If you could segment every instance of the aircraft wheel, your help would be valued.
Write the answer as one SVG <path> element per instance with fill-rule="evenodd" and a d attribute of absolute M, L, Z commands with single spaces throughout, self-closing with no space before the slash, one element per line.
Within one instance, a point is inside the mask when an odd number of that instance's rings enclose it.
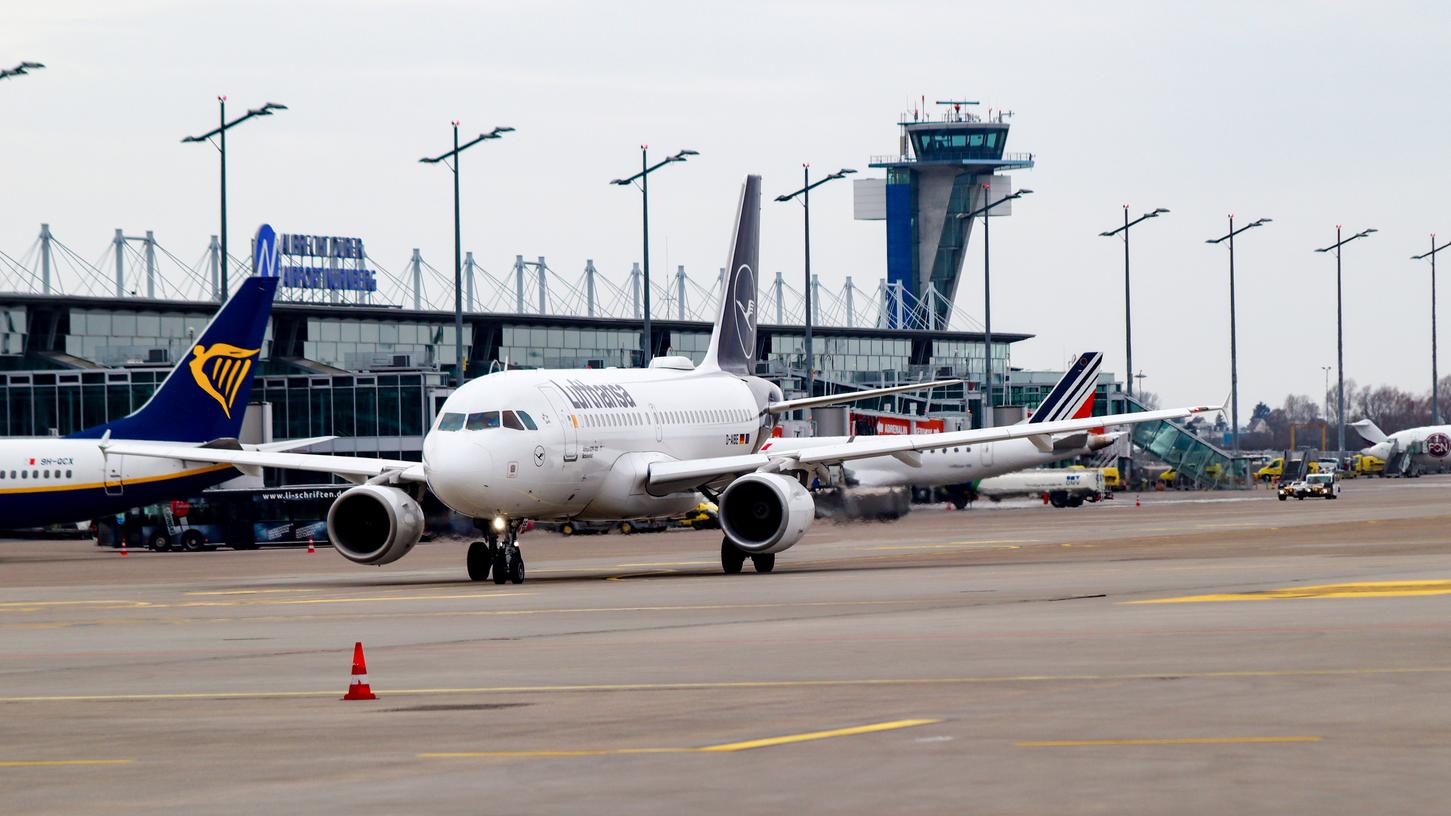
<path fill-rule="evenodd" d="M 205 541 L 202 535 L 196 531 L 192 530 L 184 533 L 181 539 L 181 548 L 188 552 L 199 552 L 206 549 Z"/>
<path fill-rule="evenodd" d="M 565 522 L 560 526 L 559 531 L 563 536 L 573 536 L 576 532 L 576 527 L 570 522 Z"/>
<path fill-rule="evenodd" d="M 624 535 L 630 535 L 636 532 L 636 527 L 631 521 L 622 521 L 619 527 L 620 533 Z"/>
<path fill-rule="evenodd" d="M 165 532 L 156 532 L 148 541 L 147 547 L 152 550 L 158 552 L 166 552 L 170 550 L 172 546 L 172 542 Z"/>
<path fill-rule="evenodd" d="M 482 582 L 488 580 L 494 561 L 494 555 L 493 548 L 485 541 L 475 541 L 470 544 L 466 560 L 467 568 L 470 580 Z"/>
<path fill-rule="evenodd" d="M 509 578 L 511 582 L 517 585 L 525 582 L 525 568 L 523 556 L 518 546 L 509 547 L 512 551 L 510 562 Z"/>
<path fill-rule="evenodd" d="M 771 573 L 774 569 L 776 557 L 775 553 L 752 555 L 751 558 L 755 572 L 762 574 Z"/>
<path fill-rule="evenodd" d="M 508 546 L 500 546 L 494 549 L 492 568 L 493 580 L 496 585 L 501 585 L 506 583 L 508 579 L 510 570 Z"/>
<path fill-rule="evenodd" d="M 727 574 L 741 574 L 747 554 L 738 548 L 727 538 L 723 538 L 721 549 L 721 556 L 723 571 Z"/>

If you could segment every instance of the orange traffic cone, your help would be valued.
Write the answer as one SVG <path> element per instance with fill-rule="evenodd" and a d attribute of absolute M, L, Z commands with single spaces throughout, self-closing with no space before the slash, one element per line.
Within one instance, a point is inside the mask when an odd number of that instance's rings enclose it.
<path fill-rule="evenodd" d="M 123 537 L 121 544 L 120 556 L 125 557 L 128 555 L 126 542 Z"/>
<path fill-rule="evenodd" d="M 362 643 L 356 641 L 354 651 L 351 684 L 342 700 L 372 700 L 377 699 L 371 689 L 366 668 Z"/>
<path fill-rule="evenodd" d="M 315 554 L 316 552 L 314 540 L 314 536 L 310 535 L 309 540 L 308 548 L 307 550 L 308 554 Z"/>
<path fill-rule="evenodd" d="M 1135 506 L 1137 507 L 1141 507 L 1141 502 L 1140 497 L 1136 496 Z"/>

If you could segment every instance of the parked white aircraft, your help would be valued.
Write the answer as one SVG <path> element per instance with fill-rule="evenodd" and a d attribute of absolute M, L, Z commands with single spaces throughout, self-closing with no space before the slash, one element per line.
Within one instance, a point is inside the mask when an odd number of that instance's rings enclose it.
<path fill-rule="evenodd" d="M 1451 425 L 1427 426 L 1405 429 L 1386 436 L 1370 419 L 1363 419 L 1349 424 L 1364 438 L 1373 444 L 1363 449 L 1361 453 L 1375 456 L 1385 461 L 1388 469 L 1392 467 L 1393 460 L 1401 453 L 1412 453 L 1406 470 L 1413 474 L 1428 470 L 1441 470 L 1451 462 Z"/>
<path fill-rule="evenodd" d="M 937 487 L 960 486 L 964 488 L 952 499 L 962 507 L 970 498 L 971 482 L 1076 457 L 1106 448 L 1122 437 L 1122 433 L 1103 433 L 1101 428 L 1065 434 L 1005 440 L 927 450 L 915 460 L 893 455 L 857 459 L 841 466 L 847 487 Z M 1080 355 L 1025 424 L 1041 424 L 1067 419 L 1090 418 L 1103 353 L 1093 352 Z M 869 437 L 772 438 L 761 449 L 773 453 L 813 449 L 827 445 L 840 445 Z M 1137 420 L 1124 420 L 1117 424 L 1131 424 Z"/>
<path fill-rule="evenodd" d="M 739 572 L 748 555 L 759 573 L 773 570 L 776 554 L 796 544 L 813 521 L 815 505 L 805 486 L 813 478 L 828 479 L 826 466 L 884 454 L 916 461 L 923 451 L 1014 438 L 1048 438 L 1124 421 L 1175 418 L 1210 409 L 1201 407 L 920 436 L 878 437 L 790 452 L 763 450 L 777 416 L 796 409 L 952 384 L 948 381 L 785 401 L 779 387 L 755 376 L 760 177 L 748 176 L 741 195 L 720 305 L 708 350 L 699 367 L 683 357 L 658 357 L 645 369 L 503 371 L 472 380 L 450 395 L 424 441 L 422 462 L 171 446 L 167 451 L 112 441 L 111 452 L 203 462 L 256 465 L 330 472 L 361 483 L 338 497 L 328 515 L 329 536 L 340 554 L 360 564 L 387 564 L 407 554 L 422 536 L 424 519 L 417 502 L 425 486 L 453 510 L 473 518 L 486 537 L 469 547 L 468 570 L 472 579 L 522 582 L 525 573 L 516 533 L 525 519 L 614 520 L 676 513 L 697 503 L 697 490 L 717 499 L 724 535 L 720 556 L 726 573 Z"/>

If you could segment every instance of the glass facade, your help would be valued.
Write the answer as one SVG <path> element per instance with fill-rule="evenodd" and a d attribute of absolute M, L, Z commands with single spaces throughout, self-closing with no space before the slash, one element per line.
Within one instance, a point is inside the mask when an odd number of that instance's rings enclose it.
<path fill-rule="evenodd" d="M 640 363 L 641 334 L 638 330 L 620 329 L 594 329 L 512 326 L 503 326 L 498 360 L 514 367 L 545 368 L 576 368 L 637 367 Z"/>
<path fill-rule="evenodd" d="M 195 337 L 200 334 L 213 317 L 209 312 L 171 312 L 91 309 L 73 308 L 69 310 L 69 330 L 64 339 L 63 352 L 106 366 L 169 363 L 179 359 Z M 270 325 L 264 350 L 263 357 L 270 356 Z"/>
<path fill-rule="evenodd" d="M 401 372 L 397 373 L 320 376 L 258 376 L 251 399 L 272 402 L 273 438 L 280 439 L 330 435 L 346 437 L 415 437 L 419 439 L 432 419 L 432 392 L 443 387 L 444 374 L 433 372 Z M 124 416 L 143 405 L 168 374 L 168 369 L 130 369 L 105 371 L 0 373 L 0 436 L 28 436 L 65 435 Z M 397 450 L 397 442 L 382 445 L 383 450 Z"/>
<path fill-rule="evenodd" d="M 1000 159 L 1006 139 L 1006 128 L 925 128 L 917 127 L 909 130 L 915 154 L 921 160 Z"/>
<path fill-rule="evenodd" d="M 910 372 L 911 340 L 902 338 L 824 336 L 813 334 L 813 352 L 814 364 L 821 378 L 845 383 L 866 384 L 893 382 L 907 378 Z M 804 334 L 778 333 L 773 334 L 767 362 L 803 370 L 805 364 Z"/>
<path fill-rule="evenodd" d="M 0 355 L 18 355 L 23 353 L 26 328 L 26 310 L 24 306 L 18 305 L 0 305 Z"/>
<path fill-rule="evenodd" d="M 452 365 L 455 346 L 455 326 L 450 322 L 431 323 L 406 321 L 390 322 L 354 319 L 307 318 L 307 339 L 302 342 L 303 357 L 338 368 L 353 370 L 364 370 L 382 367 L 429 367 L 439 364 Z M 471 324 L 465 323 L 463 342 L 467 355 L 472 344 Z"/>

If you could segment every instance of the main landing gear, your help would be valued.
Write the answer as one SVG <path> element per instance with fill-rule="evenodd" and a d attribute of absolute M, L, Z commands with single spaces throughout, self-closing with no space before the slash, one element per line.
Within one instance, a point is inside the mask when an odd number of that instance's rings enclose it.
<path fill-rule="evenodd" d="M 721 556 L 723 571 L 727 574 L 740 574 L 748 554 L 734 545 L 728 538 L 723 538 L 721 549 Z M 749 556 L 757 573 L 769 573 L 773 571 L 775 564 L 775 553 L 759 554 Z"/>
<path fill-rule="evenodd" d="M 525 563 L 517 540 L 521 521 L 510 520 L 505 531 L 501 534 L 493 529 L 489 520 L 475 522 L 486 535 L 486 540 L 471 542 L 466 559 L 470 580 L 482 582 L 488 580 L 492 573 L 495 584 L 504 584 L 511 581 L 516 584 L 522 584 L 525 579 Z"/>

